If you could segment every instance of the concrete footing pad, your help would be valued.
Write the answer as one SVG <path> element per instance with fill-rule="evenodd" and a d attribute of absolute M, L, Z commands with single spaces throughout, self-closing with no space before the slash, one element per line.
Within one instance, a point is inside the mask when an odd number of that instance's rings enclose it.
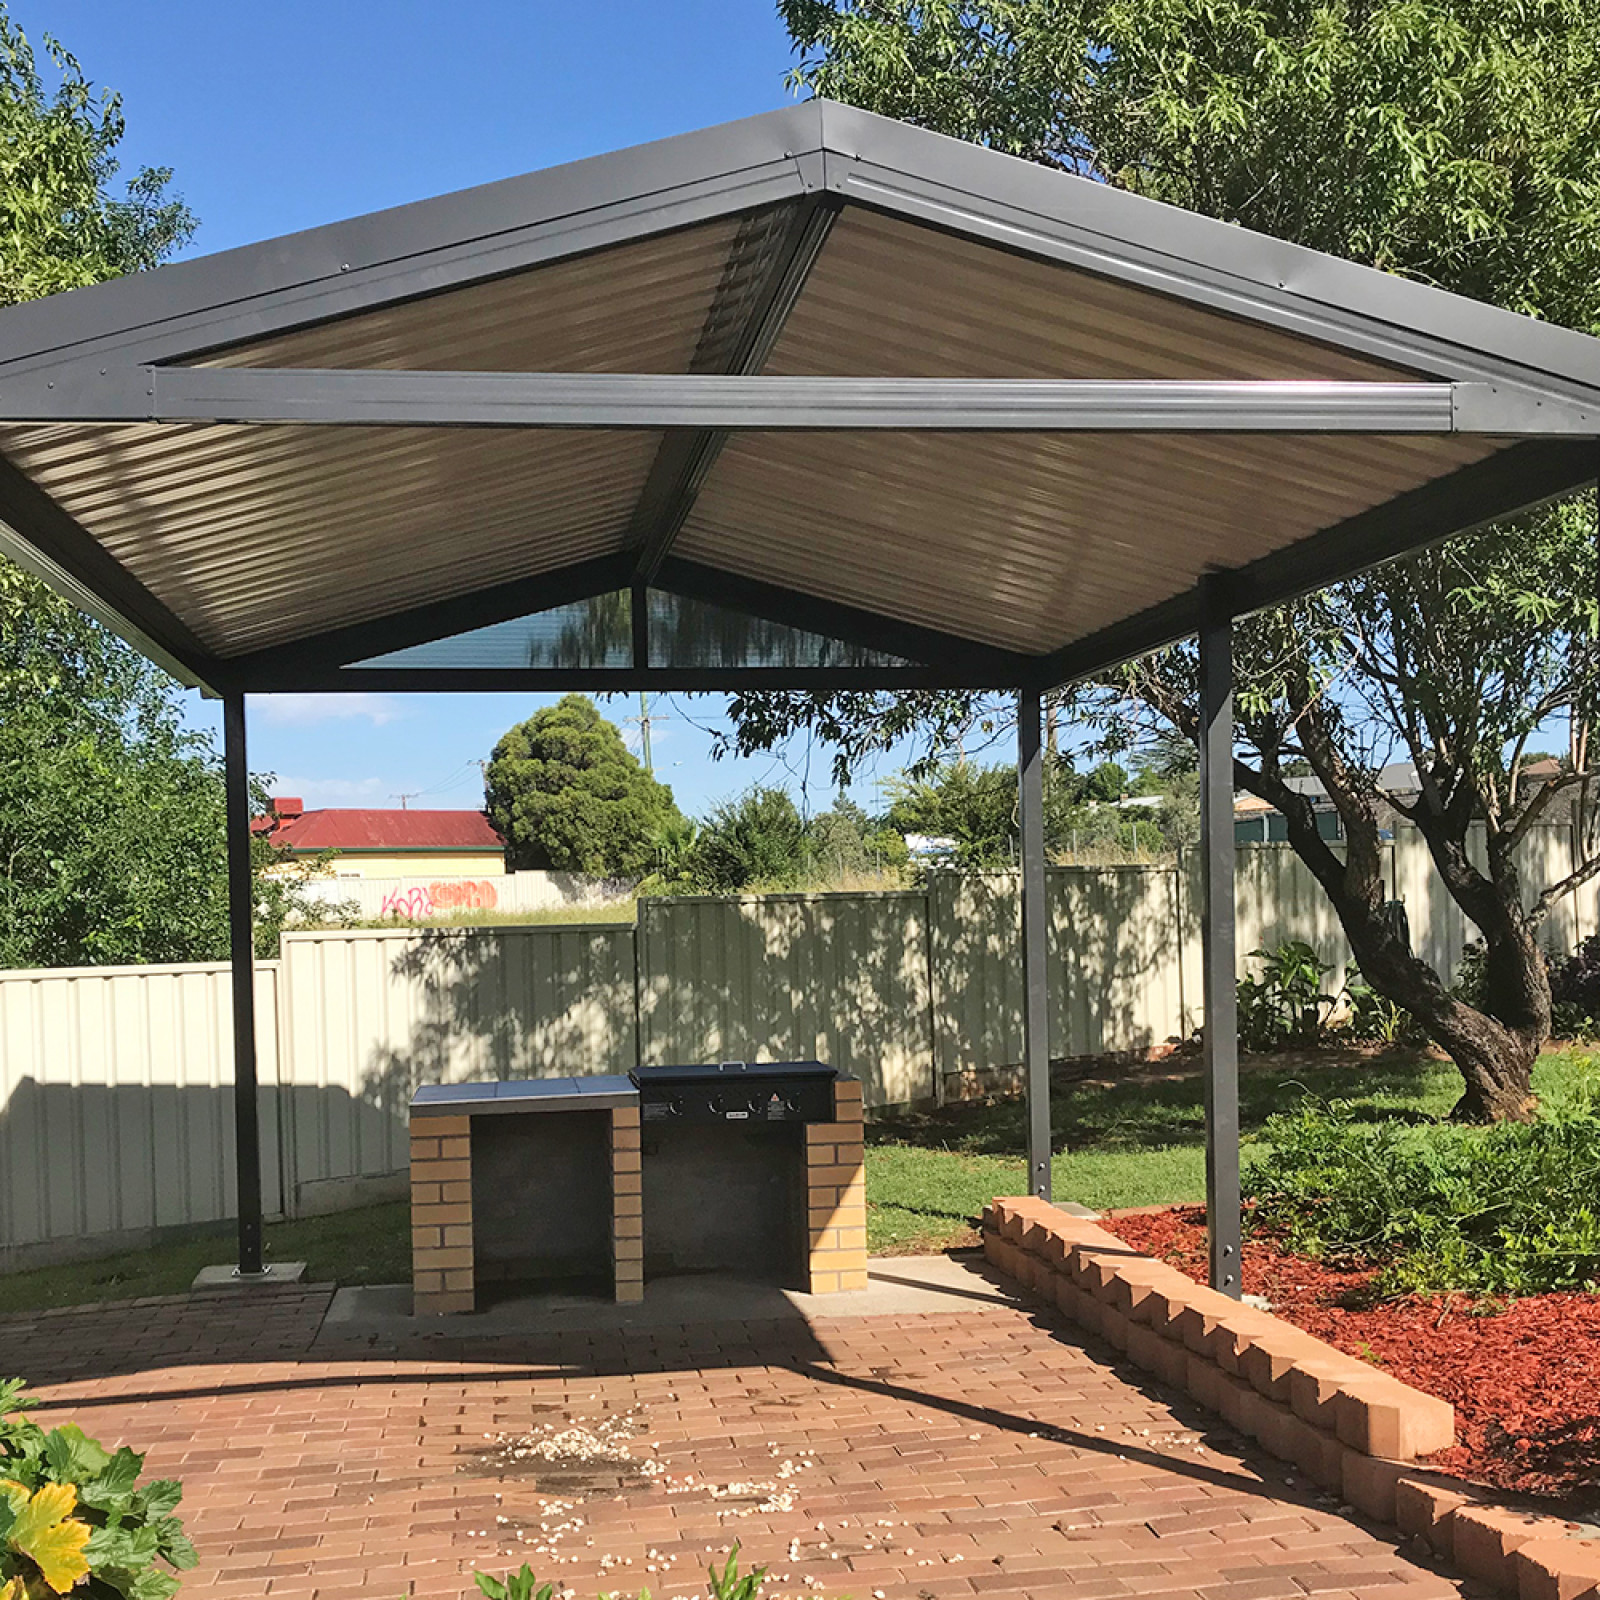
<path fill-rule="evenodd" d="M 244 1290 L 259 1286 L 279 1286 L 298 1283 L 304 1279 L 307 1264 L 303 1261 L 270 1262 L 261 1274 L 245 1276 L 239 1273 L 237 1266 L 228 1264 L 203 1267 L 192 1282 L 191 1291 L 199 1291 L 233 1289 Z"/>

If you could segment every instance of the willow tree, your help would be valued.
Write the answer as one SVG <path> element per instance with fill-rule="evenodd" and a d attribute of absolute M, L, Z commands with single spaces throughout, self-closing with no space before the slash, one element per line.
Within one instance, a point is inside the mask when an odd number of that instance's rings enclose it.
<path fill-rule="evenodd" d="M 1600 12 L 1580 0 L 796 0 L 778 0 L 798 54 L 796 86 L 1205 214 L 1588 332 L 1600 328 Z M 1453 1058 L 1466 1080 L 1458 1115 L 1487 1118 L 1528 1115 L 1532 1064 L 1550 1029 L 1550 993 L 1539 933 L 1558 895 L 1600 870 L 1589 798 L 1597 641 L 1594 510 L 1573 504 L 1456 542 L 1239 626 L 1240 784 L 1284 811 L 1290 841 L 1329 894 L 1368 982 L 1412 1013 Z M 1426 841 L 1445 887 L 1482 934 L 1486 956 L 1482 1002 L 1468 1005 L 1402 941 L 1384 913 L 1378 771 L 1397 752 L 1417 762 L 1422 794 L 1404 808 Z M 938 739 L 993 711 L 968 697 L 788 696 L 747 696 L 735 704 L 736 742 L 748 750 L 804 725 L 835 741 L 843 763 L 918 723 Z M 1078 692 L 1078 709 L 1102 727 L 1196 728 L 1193 652 L 1163 651 Z M 1518 869 L 1519 847 L 1537 821 L 1574 807 L 1584 848 L 1571 879 L 1530 892 Z M 1564 717 L 1571 731 L 1568 769 L 1554 783 L 1530 784 L 1521 759 L 1534 731 Z M 1310 802 L 1284 782 L 1289 760 L 1307 761 L 1339 812 L 1348 844 L 1336 852 L 1319 836 Z M 1482 857 L 1468 847 L 1476 824 L 1486 831 Z"/>

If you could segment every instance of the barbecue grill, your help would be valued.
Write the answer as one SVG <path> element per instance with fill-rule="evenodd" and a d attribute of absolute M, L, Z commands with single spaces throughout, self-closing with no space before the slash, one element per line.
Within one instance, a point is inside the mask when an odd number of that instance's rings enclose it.
<path fill-rule="evenodd" d="M 816 1060 L 784 1062 L 751 1062 L 731 1061 L 713 1064 L 663 1065 L 637 1068 L 628 1074 L 638 1091 L 643 1124 L 738 1122 L 827 1122 L 833 1118 L 832 1086 L 837 1071 Z"/>

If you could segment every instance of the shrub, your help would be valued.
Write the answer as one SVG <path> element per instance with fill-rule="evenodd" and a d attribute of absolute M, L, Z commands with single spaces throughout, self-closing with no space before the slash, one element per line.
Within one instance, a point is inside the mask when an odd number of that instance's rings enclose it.
<path fill-rule="evenodd" d="M 1262 977 L 1240 979 L 1237 986 L 1239 1044 L 1247 1051 L 1260 1053 L 1289 1046 L 1305 1046 L 1315 1043 L 1337 999 L 1322 992 L 1322 980 L 1333 966 L 1320 960 L 1314 949 L 1302 940 L 1285 941 L 1272 950 L 1260 949 L 1251 952 L 1251 959 L 1262 963 Z"/>
<path fill-rule="evenodd" d="M 1350 1004 L 1350 1010 L 1344 1033 L 1353 1040 L 1393 1045 L 1421 1046 L 1427 1042 L 1427 1034 L 1409 1011 L 1381 995 L 1366 983 L 1359 972 L 1352 970 L 1345 992 Z"/>
<path fill-rule="evenodd" d="M 1378 1264 L 1380 1287 L 1400 1292 L 1452 1289 L 1514 1295 L 1594 1287 L 1600 1277 L 1600 1096 L 1592 1079 L 1532 1124 L 1504 1123 L 1484 1127 L 1359 1121 L 1348 1103 L 1305 1099 L 1296 1110 L 1269 1118 L 1261 1133 L 1265 1148 L 1248 1169 L 1249 1187 L 1255 1198 L 1251 1226 L 1282 1231 L 1291 1249 Z"/>
<path fill-rule="evenodd" d="M 158 1480 L 139 1486 L 144 1457 L 125 1446 L 111 1453 L 70 1423 L 47 1432 L 24 1414 L 36 1403 L 24 1394 L 21 1380 L 0 1380 L 0 1600 L 36 1600 L 70 1591 L 75 1600 L 168 1600 L 181 1585 L 174 1572 L 194 1566 L 196 1554 L 174 1512 L 183 1494 L 176 1480 Z"/>
<path fill-rule="evenodd" d="M 1583 941 L 1571 956 L 1551 962 L 1551 981 L 1554 1012 L 1554 1030 L 1558 1036 L 1569 1038 L 1591 1038 L 1600 1033 L 1600 935 L 1593 935 Z"/>

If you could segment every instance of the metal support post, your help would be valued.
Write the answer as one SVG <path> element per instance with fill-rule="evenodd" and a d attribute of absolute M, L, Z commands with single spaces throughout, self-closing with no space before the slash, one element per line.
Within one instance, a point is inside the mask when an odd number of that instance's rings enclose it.
<path fill-rule="evenodd" d="M 1048 1025 L 1048 929 L 1043 832 L 1043 771 L 1041 693 L 1028 687 L 1018 695 L 1018 739 L 1022 949 L 1025 986 L 1024 1013 L 1024 1052 L 1028 1114 L 1028 1192 L 1047 1201 L 1051 1199 L 1051 1134 Z"/>
<path fill-rule="evenodd" d="M 262 1183 L 258 1115 L 253 936 L 253 892 L 251 868 L 250 802 L 244 694 L 230 691 L 223 700 L 226 848 L 234 1057 L 234 1105 L 239 1258 L 237 1272 L 242 1279 L 263 1275 L 262 1218 Z"/>
<path fill-rule="evenodd" d="M 1201 578 L 1199 634 L 1203 985 L 1207 1207 L 1210 1285 L 1237 1299 L 1241 1292 L 1240 1254 L 1241 1220 L 1234 877 L 1232 617 L 1225 575 L 1215 574 Z"/>

